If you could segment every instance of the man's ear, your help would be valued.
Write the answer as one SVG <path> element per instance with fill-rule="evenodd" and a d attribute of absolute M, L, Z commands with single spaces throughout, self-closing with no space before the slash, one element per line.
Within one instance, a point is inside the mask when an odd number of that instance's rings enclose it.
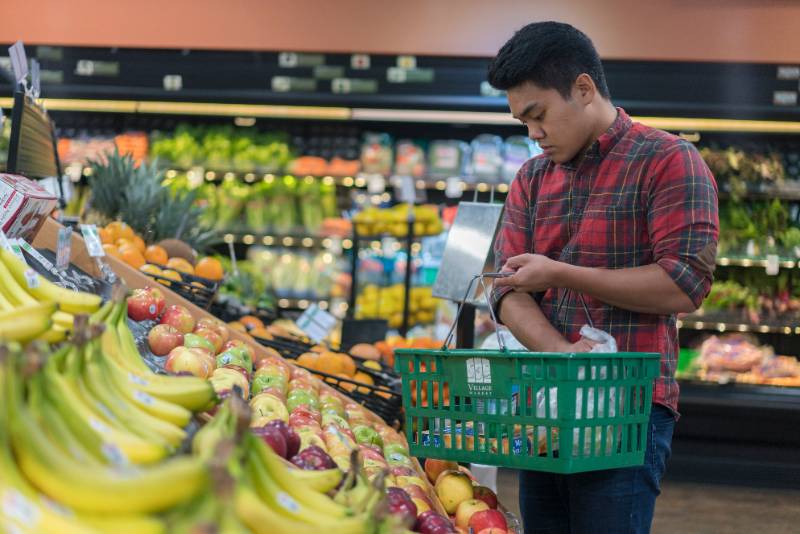
<path fill-rule="evenodd" d="M 587 73 L 581 73 L 576 79 L 574 85 L 574 93 L 581 103 L 588 105 L 593 101 L 597 91 L 597 89 L 593 79 Z"/>

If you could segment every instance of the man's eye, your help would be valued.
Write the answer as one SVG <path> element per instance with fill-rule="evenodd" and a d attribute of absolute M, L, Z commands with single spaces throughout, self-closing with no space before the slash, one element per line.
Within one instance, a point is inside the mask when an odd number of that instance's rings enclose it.
<path fill-rule="evenodd" d="M 538 115 L 538 116 L 533 119 L 536 121 L 542 121 L 544 117 L 544 112 Z"/>

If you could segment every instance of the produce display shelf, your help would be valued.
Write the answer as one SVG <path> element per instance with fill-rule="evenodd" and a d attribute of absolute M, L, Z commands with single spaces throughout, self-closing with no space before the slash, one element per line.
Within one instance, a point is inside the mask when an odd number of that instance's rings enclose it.
<path fill-rule="evenodd" d="M 716 261 L 717 265 L 722 266 L 754 267 L 765 268 L 768 266 L 768 261 L 765 257 L 727 256 L 717 257 Z M 781 268 L 791 269 L 796 267 L 800 264 L 798 259 L 793 259 L 789 257 L 780 257 L 778 261 L 778 266 Z"/>
<path fill-rule="evenodd" d="M 166 178 L 174 178 L 180 174 L 199 173 L 205 181 L 212 182 L 237 179 L 249 183 L 255 183 L 259 181 L 271 182 L 279 175 L 292 174 L 270 172 L 252 171 L 208 170 L 201 166 L 189 169 L 170 168 L 165 171 Z M 343 187 L 364 189 L 368 188 L 368 179 L 365 175 L 340 177 L 328 176 L 313 176 L 307 175 L 303 177 L 322 181 L 326 185 L 335 185 Z M 482 181 L 461 180 L 460 185 L 462 191 L 489 192 L 494 186 L 495 193 L 502 194 L 507 193 L 509 189 L 509 184 L 503 183 L 494 184 Z M 446 191 L 447 183 L 444 179 L 428 178 L 417 178 L 414 183 L 417 190 L 431 190 Z M 92 171 L 89 167 L 84 167 L 81 173 L 85 176 L 90 176 Z M 387 182 L 391 179 L 385 176 Z"/>
<path fill-rule="evenodd" d="M 791 185 L 788 184 L 776 185 L 764 183 L 757 183 L 750 187 L 743 193 L 740 196 L 751 199 L 769 199 L 767 200 L 777 199 L 795 201 L 800 200 L 800 185 L 792 183 Z M 722 184 L 719 191 L 720 197 L 727 197 L 731 196 L 730 187 L 726 184 Z"/>
<path fill-rule="evenodd" d="M 723 322 L 715 320 L 713 316 L 707 316 L 687 315 L 677 321 L 677 326 L 679 329 L 698 330 L 707 330 L 723 332 L 766 333 L 773 333 L 789 335 L 793 334 L 800 335 L 800 324 L 755 324 Z"/>
<path fill-rule="evenodd" d="M 270 233 L 226 232 L 223 236 L 223 242 L 233 244 L 277 246 L 303 248 L 313 248 L 334 249 L 340 246 L 343 249 L 350 249 L 353 245 L 352 239 L 335 236 L 323 236 L 311 234 L 291 233 L 284 234 L 278 233 Z"/>

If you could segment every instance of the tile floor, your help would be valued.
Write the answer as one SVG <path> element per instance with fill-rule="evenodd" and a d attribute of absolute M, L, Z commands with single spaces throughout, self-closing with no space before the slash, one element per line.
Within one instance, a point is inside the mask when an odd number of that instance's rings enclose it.
<path fill-rule="evenodd" d="M 800 491 L 760 489 L 692 483 L 666 480 L 662 484 L 662 495 L 658 498 L 652 530 L 652 534 L 676 534 L 680 533 L 703 534 L 731 534 L 748 533 L 767 534 L 800 533 Z M 497 486 L 499 499 L 519 517 L 517 476 L 515 471 L 501 469 L 498 476 Z"/>

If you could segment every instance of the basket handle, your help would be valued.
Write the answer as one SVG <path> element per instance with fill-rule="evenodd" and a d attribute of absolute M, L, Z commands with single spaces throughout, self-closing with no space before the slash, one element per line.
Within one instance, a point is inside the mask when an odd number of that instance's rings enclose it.
<path fill-rule="evenodd" d="M 486 278 L 494 279 L 507 277 L 513 275 L 513 272 L 490 272 L 476 275 L 470 280 L 465 293 L 462 299 L 459 303 L 457 313 L 452 325 L 445 339 L 442 350 L 447 350 L 452 340 L 458 320 L 469 296 L 476 280 L 480 281 L 495 331 L 496 336 L 501 350 L 506 351 L 507 349 L 498 328 L 498 322 L 490 298 L 490 294 L 486 286 Z"/>

